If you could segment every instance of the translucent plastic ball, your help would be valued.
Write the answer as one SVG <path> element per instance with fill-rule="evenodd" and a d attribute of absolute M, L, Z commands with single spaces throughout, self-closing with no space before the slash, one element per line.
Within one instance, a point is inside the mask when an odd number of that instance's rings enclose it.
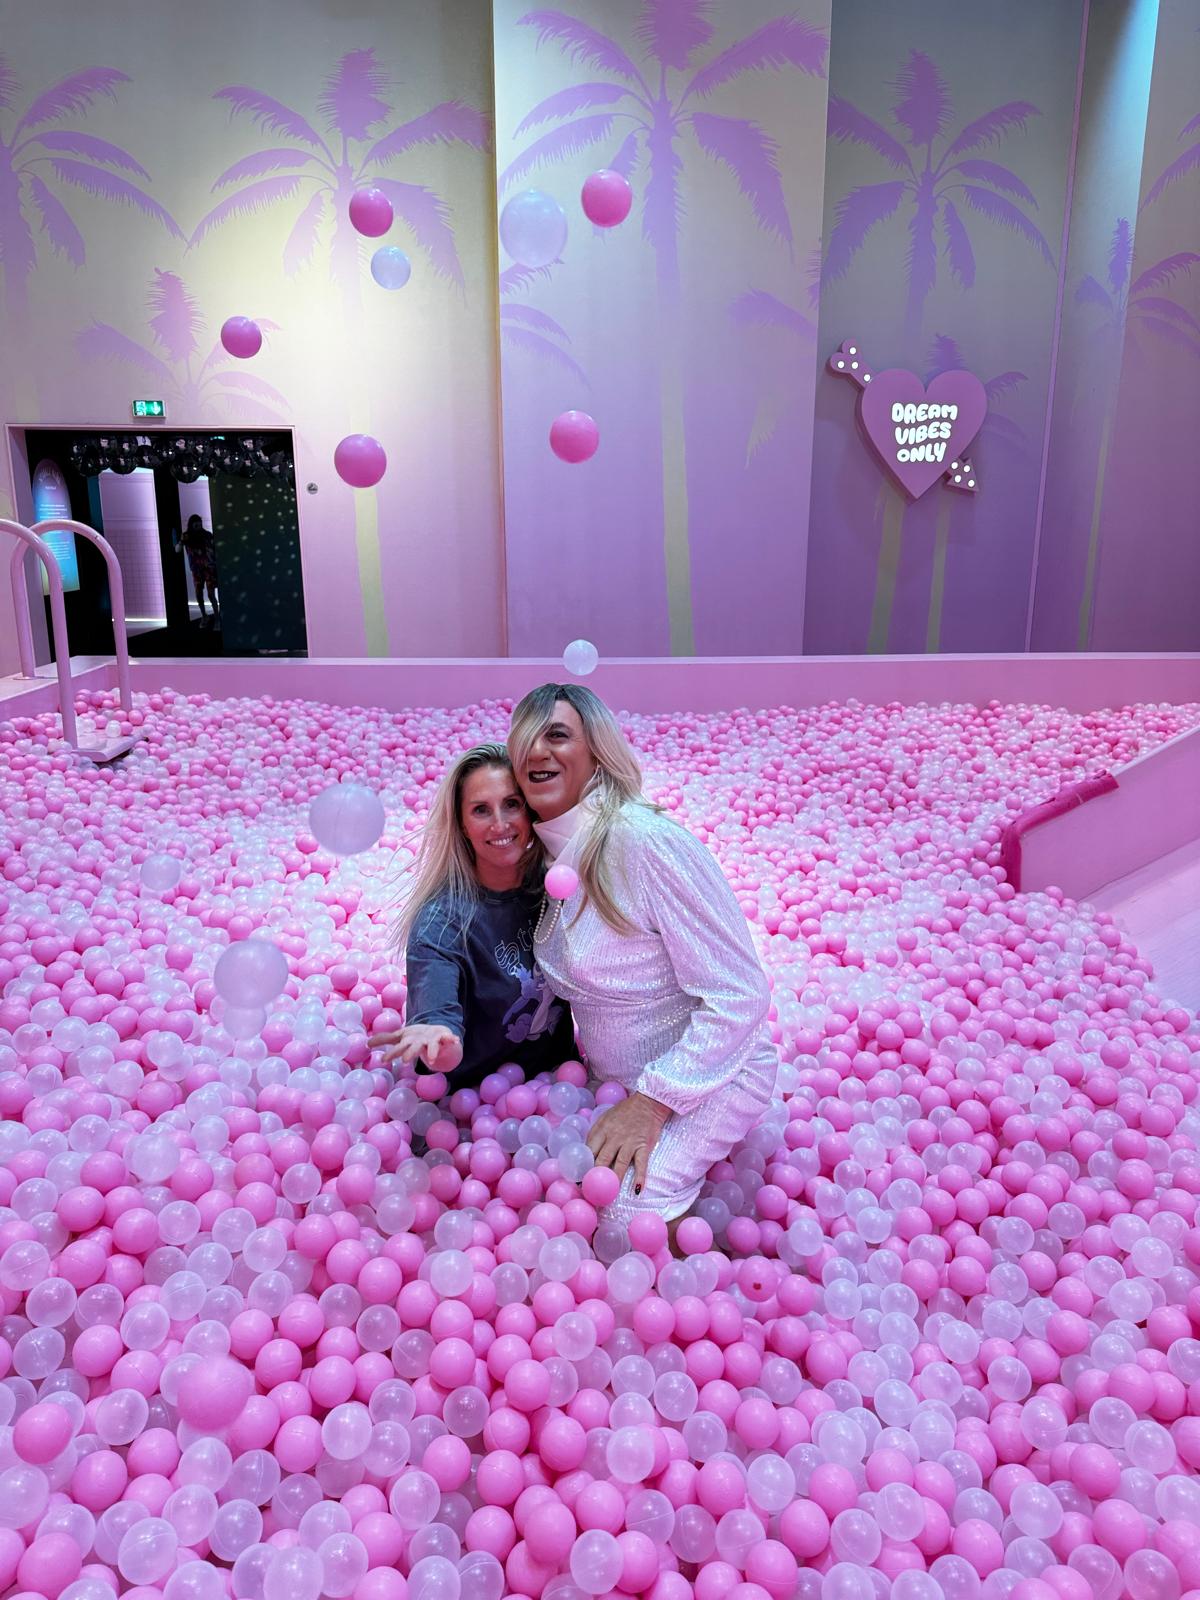
<path fill-rule="evenodd" d="M 573 676 L 582 677 L 590 675 L 599 664 L 599 652 L 589 640 L 577 639 L 568 644 L 564 649 L 562 658 L 565 670 Z"/>
<path fill-rule="evenodd" d="M 538 268 L 547 266 L 559 259 L 566 244 L 567 234 L 567 219 L 562 207 L 553 197 L 535 189 L 529 189 L 509 198 L 502 210 L 499 223 L 500 241 L 513 261 L 529 267 Z"/>
<path fill-rule="evenodd" d="M 370 266 L 372 276 L 375 282 L 385 289 L 394 290 L 404 287 L 410 279 L 412 269 L 409 257 L 397 246 L 382 246 L 372 254 Z"/>
<path fill-rule="evenodd" d="M 311 834 L 334 855 L 353 856 L 369 850 L 378 842 L 386 823 L 384 806 L 375 792 L 361 784 L 339 783 L 330 786 L 316 796 L 309 807 L 308 821 Z"/>
<path fill-rule="evenodd" d="M 141 866 L 139 875 L 142 886 L 154 893 L 166 893 L 178 886 L 184 866 L 176 857 L 163 853 L 149 855 Z"/>
<path fill-rule="evenodd" d="M 117 1559 L 118 1568 L 127 1582 L 137 1585 L 153 1584 L 165 1576 L 173 1567 L 180 1539 L 174 1527 L 165 1518 L 147 1517 L 133 1524 L 121 1539 Z"/>
<path fill-rule="evenodd" d="M 569 1560 L 570 1575 L 585 1594 L 600 1595 L 616 1587 L 623 1565 L 622 1549 L 613 1534 L 603 1529 L 598 1528 L 581 1533 L 572 1547 Z"/>
<path fill-rule="evenodd" d="M 639 1426 L 620 1427 L 611 1434 L 607 1442 L 606 1457 L 609 1470 L 619 1483 L 641 1483 L 650 1475 L 655 1459 L 654 1434 L 650 1428 Z"/>
<path fill-rule="evenodd" d="M 417 1561 L 410 1570 L 408 1581 L 408 1600 L 460 1600 L 462 1592 L 462 1582 L 457 1564 L 443 1556 L 431 1555 Z"/>
<path fill-rule="evenodd" d="M 392 1487 L 389 1498 L 390 1509 L 401 1527 L 413 1531 L 434 1519 L 439 1508 L 440 1494 L 436 1481 L 426 1472 L 410 1470 L 401 1474 Z"/>
<path fill-rule="evenodd" d="M 213 986 L 230 1007 L 241 1009 L 254 1009 L 266 1006 L 282 992 L 288 977 L 287 959 L 277 945 L 263 938 L 248 938 L 229 945 L 219 957 L 213 975 Z"/>

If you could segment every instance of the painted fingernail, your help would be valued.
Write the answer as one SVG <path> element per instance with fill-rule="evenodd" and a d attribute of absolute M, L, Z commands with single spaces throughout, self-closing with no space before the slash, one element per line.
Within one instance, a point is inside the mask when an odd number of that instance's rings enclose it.
<path fill-rule="evenodd" d="M 642 1184 L 635 1184 L 634 1193 L 640 1195 L 642 1188 Z"/>

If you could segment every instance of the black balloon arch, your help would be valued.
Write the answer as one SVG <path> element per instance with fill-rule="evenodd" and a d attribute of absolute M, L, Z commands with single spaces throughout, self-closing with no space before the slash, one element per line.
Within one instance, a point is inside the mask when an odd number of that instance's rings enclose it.
<path fill-rule="evenodd" d="M 93 477 L 108 469 L 124 476 L 140 468 L 166 467 L 177 481 L 190 484 L 203 476 L 225 474 L 248 478 L 294 479 L 294 469 L 290 451 L 270 447 L 262 437 L 250 435 L 184 435 L 116 433 L 82 435 L 72 443 L 70 454 L 71 465 L 84 476 Z"/>

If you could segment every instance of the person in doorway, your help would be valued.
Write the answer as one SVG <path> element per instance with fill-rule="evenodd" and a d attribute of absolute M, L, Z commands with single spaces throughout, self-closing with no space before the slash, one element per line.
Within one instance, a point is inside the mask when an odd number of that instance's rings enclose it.
<path fill-rule="evenodd" d="M 593 691 L 579 685 L 546 684 L 526 695 L 514 711 L 507 744 L 516 778 L 537 820 L 534 826 L 550 858 L 576 871 L 580 886 L 566 901 L 546 900 L 535 930 L 534 952 L 553 992 L 571 1005 L 581 1047 L 594 1077 L 623 1085 L 628 1096 L 593 1120 L 587 1141 L 598 1165 L 611 1166 L 623 1185 L 606 1215 L 623 1224 L 645 1210 L 676 1226 L 698 1199 L 707 1172 L 757 1125 L 771 1105 L 778 1064 L 766 1023 L 770 992 L 743 913 L 716 860 L 704 844 L 643 797 L 640 767 L 614 715 Z"/>
<path fill-rule="evenodd" d="M 215 541 L 213 532 L 204 526 L 202 517 L 198 514 L 192 514 L 180 540 L 187 558 L 202 619 L 208 620 L 205 599 L 206 590 L 212 606 L 212 623 L 214 627 L 219 624 L 220 616 L 217 591 L 218 579 L 215 555 Z"/>
<path fill-rule="evenodd" d="M 433 800 L 394 941 L 405 952 L 407 997 L 404 1028 L 374 1035 L 371 1042 L 385 1061 L 419 1062 L 447 1077 L 448 1091 L 478 1087 L 485 1077 L 512 1062 L 530 1075 L 556 1068 L 575 1054 L 570 1009 L 550 992 L 534 960 L 532 933 L 542 895 L 544 854 L 503 744 L 484 744 L 468 750 L 452 764 Z"/>

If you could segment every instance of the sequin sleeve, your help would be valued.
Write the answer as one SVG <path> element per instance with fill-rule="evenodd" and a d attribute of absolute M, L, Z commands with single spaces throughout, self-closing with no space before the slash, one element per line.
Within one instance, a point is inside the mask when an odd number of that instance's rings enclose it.
<path fill-rule="evenodd" d="M 730 1083 L 764 1041 L 762 1027 L 769 1004 L 769 989 L 743 914 L 714 856 L 692 834 L 665 819 L 655 819 L 655 824 L 640 831 L 631 862 L 641 914 L 661 939 L 681 991 L 698 1002 L 678 1043 L 644 1067 L 636 1087 L 680 1115 L 690 1113 L 712 1093 Z"/>

